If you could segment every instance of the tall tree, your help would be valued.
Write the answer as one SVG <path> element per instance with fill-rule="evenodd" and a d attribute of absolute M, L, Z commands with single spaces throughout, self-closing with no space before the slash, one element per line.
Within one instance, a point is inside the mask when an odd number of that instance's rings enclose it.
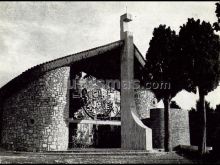
<path fill-rule="evenodd" d="M 201 127 L 200 132 L 201 138 L 199 141 L 199 150 L 201 154 L 206 153 L 206 116 L 205 101 L 205 97 L 209 92 L 213 90 L 218 86 L 220 70 L 219 61 L 219 50 L 220 52 L 219 36 L 215 34 L 211 24 L 206 22 L 200 22 L 200 20 L 194 20 L 192 17 L 187 23 L 180 27 L 179 38 L 180 47 L 181 53 L 184 58 L 182 58 L 184 65 L 184 69 L 188 75 L 191 81 L 191 86 L 198 87 L 200 107 L 198 111 L 200 115 L 200 125 Z"/>
<path fill-rule="evenodd" d="M 153 34 L 148 51 L 146 55 L 146 60 L 145 73 L 146 83 L 150 81 L 151 85 L 153 83 L 157 84 L 157 88 L 153 86 L 151 88 L 154 92 L 157 98 L 162 99 L 164 103 L 164 107 L 165 135 L 164 143 L 165 151 L 172 151 L 171 123 L 170 116 L 170 102 L 173 97 L 182 89 L 183 82 L 179 80 L 181 80 L 180 71 L 181 67 L 179 67 L 181 62 L 179 57 L 177 44 L 178 42 L 178 37 L 175 32 L 170 29 L 170 27 L 166 27 L 166 25 L 160 25 L 159 27 L 154 29 Z M 169 87 L 162 86 L 162 84 L 169 83 Z"/>

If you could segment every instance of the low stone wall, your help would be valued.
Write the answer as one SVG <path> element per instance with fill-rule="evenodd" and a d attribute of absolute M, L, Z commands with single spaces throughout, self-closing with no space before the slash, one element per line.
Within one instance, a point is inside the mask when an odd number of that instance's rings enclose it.
<path fill-rule="evenodd" d="M 171 116 L 171 120 L 172 124 L 171 123 L 172 135 L 172 140 L 173 148 L 181 144 L 182 145 L 190 145 L 190 141 L 189 122 L 189 118 L 188 111 L 179 109 L 175 109 L 171 108 L 170 111 Z M 152 128 L 153 144 L 153 148 L 164 148 L 164 109 L 162 108 L 158 108 L 154 109 L 151 109 L 150 112 L 150 128 Z"/>
<path fill-rule="evenodd" d="M 41 76 L 36 80 L 27 85 L 25 88 L 20 90 L 5 100 L 3 106 L 2 118 L 1 145 L 6 148 L 12 150 L 39 151 L 66 150 L 68 147 L 68 123 L 69 111 L 68 98 L 69 98 L 68 85 L 69 73 L 70 71 L 69 67 L 63 67 L 50 71 Z"/>

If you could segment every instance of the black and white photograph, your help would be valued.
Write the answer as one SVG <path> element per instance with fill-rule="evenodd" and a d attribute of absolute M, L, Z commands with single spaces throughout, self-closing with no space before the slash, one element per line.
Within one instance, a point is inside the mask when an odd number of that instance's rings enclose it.
<path fill-rule="evenodd" d="M 220 1 L 26 1 L 1 1 L 0 6 L 0 164 L 167 164 L 220 164 Z"/>

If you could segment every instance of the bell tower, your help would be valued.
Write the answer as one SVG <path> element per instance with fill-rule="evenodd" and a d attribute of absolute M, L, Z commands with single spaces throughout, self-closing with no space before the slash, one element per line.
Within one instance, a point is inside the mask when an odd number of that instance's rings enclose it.
<path fill-rule="evenodd" d="M 128 23 L 132 21 L 132 15 L 127 13 L 120 17 L 120 39 L 124 41 L 124 45 L 121 53 L 120 62 L 120 66 L 121 72 L 120 70 L 121 93 L 120 91 L 121 97 L 121 102 L 120 106 L 121 112 L 121 148 L 127 150 L 127 149 L 136 150 L 152 150 L 152 133 L 151 129 L 145 126 L 141 121 L 136 110 L 136 105 L 134 95 L 134 90 L 133 86 L 134 80 L 134 66 L 135 50 L 133 40 L 133 34 L 129 30 Z"/>
<path fill-rule="evenodd" d="M 125 39 L 125 33 L 128 32 L 129 32 L 129 22 L 133 21 L 132 20 L 132 15 L 128 13 L 126 13 L 120 17 L 120 38 L 121 40 Z M 131 31 L 130 34 L 131 35 L 132 35 Z"/>

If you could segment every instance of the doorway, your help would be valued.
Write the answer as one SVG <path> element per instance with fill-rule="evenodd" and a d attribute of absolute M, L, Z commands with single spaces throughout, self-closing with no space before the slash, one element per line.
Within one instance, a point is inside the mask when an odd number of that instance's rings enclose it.
<path fill-rule="evenodd" d="M 121 126 L 119 125 L 105 125 L 90 123 L 70 123 L 69 126 L 69 149 L 78 148 L 120 148 L 121 146 Z"/>

